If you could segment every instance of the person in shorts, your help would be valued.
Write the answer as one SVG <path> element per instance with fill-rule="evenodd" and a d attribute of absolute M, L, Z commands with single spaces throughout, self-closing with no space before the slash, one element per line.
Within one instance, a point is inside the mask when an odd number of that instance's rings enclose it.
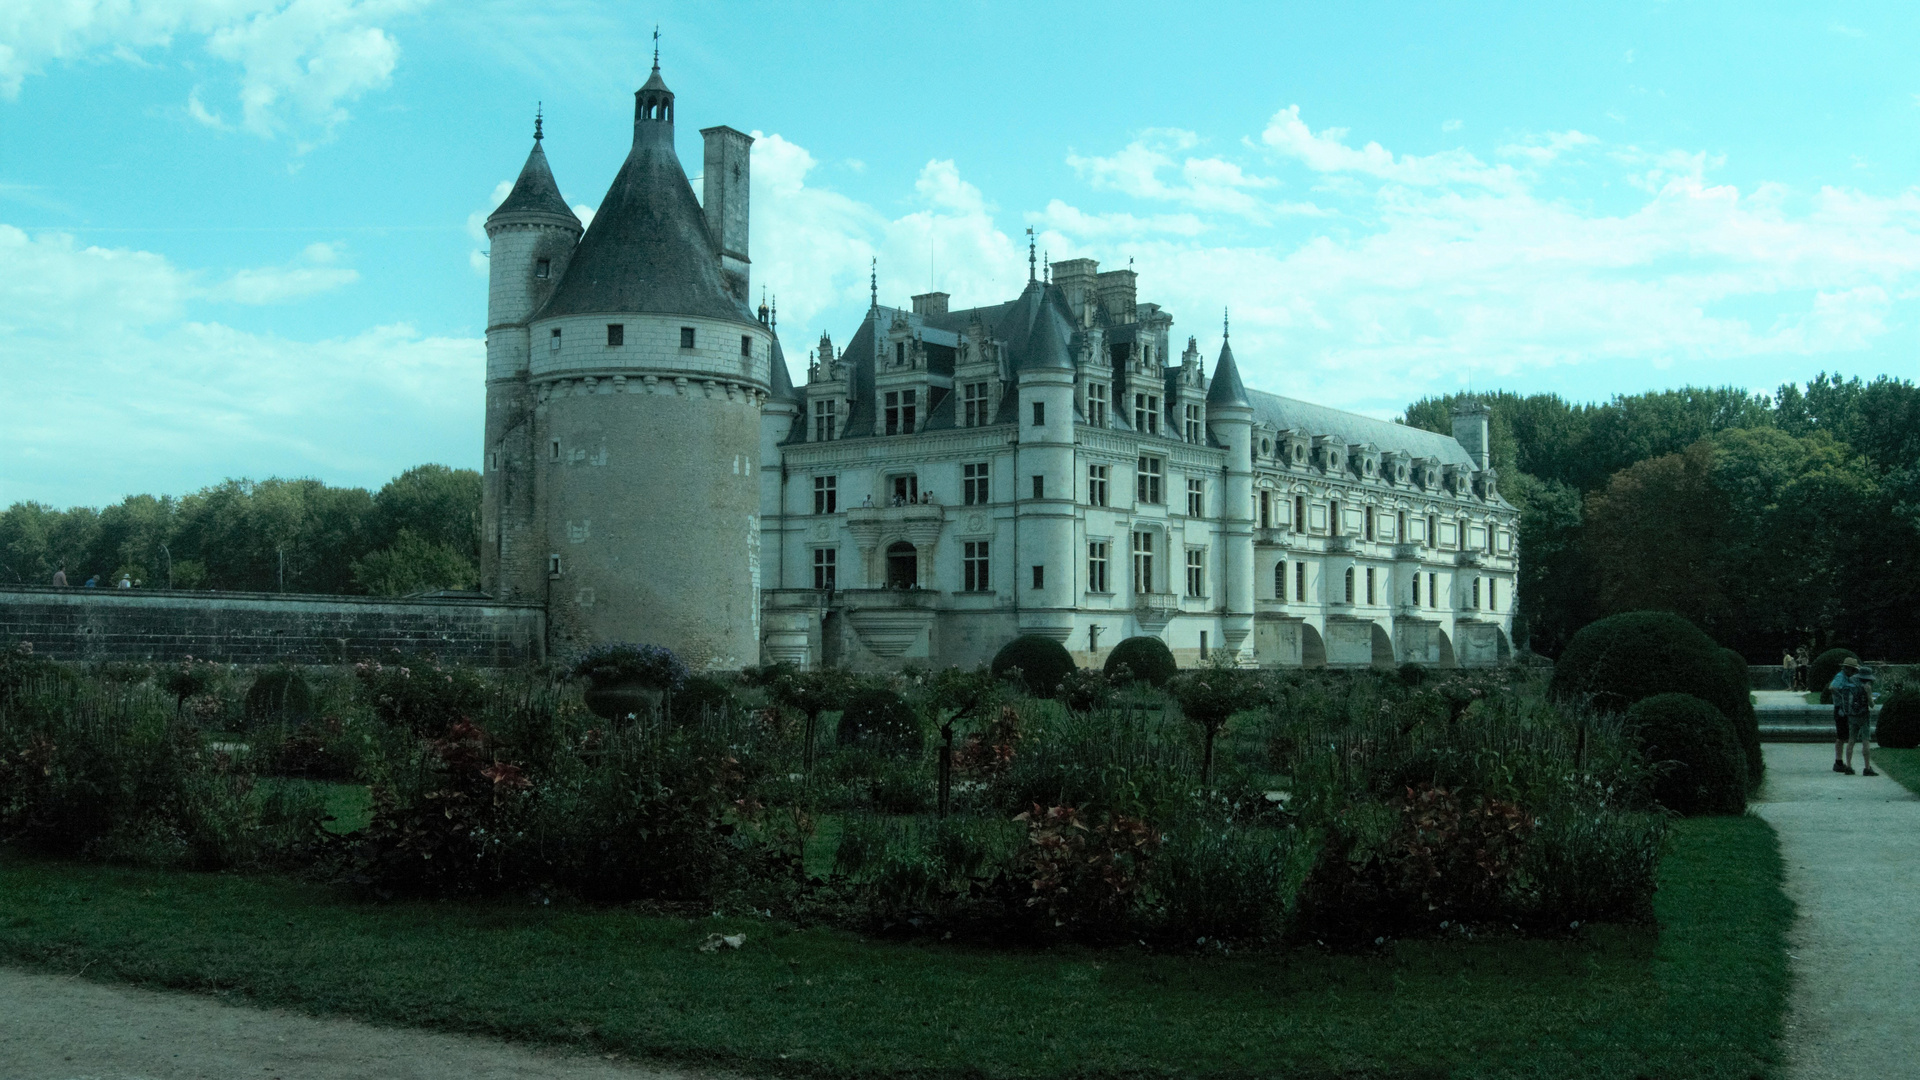
<path fill-rule="evenodd" d="M 1873 678 L 1871 671 L 1864 671 L 1856 658 L 1847 656 L 1842 668 L 1829 684 L 1834 710 L 1836 737 L 1834 771 L 1851 775 L 1855 773 L 1851 763 L 1854 743 L 1860 743 L 1865 776 L 1878 775 L 1871 767 L 1869 744 L 1871 723 L 1871 685 Z"/>

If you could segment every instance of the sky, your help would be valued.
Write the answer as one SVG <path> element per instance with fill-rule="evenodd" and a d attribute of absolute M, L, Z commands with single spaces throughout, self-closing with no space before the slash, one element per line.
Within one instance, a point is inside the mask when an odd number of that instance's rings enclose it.
<path fill-rule="evenodd" d="M 964 306 L 1008 300 L 1025 284 L 1027 228 L 1047 256 L 1135 267 L 1140 291 L 1213 358 L 1227 311 L 1247 385 L 1388 418 L 1424 395 L 1495 387 L 1585 401 L 1687 384 L 1772 389 L 1823 371 L 1915 377 L 1920 278 L 1920 6 L 1890 3 L 1337 4 L 663 3 L 487 0 L 0 0 L 0 504 L 100 505 L 137 492 L 181 494 L 232 477 L 303 476 L 370 487 L 425 461 L 476 468 L 481 458 L 487 217 L 526 158 L 536 106 L 544 111 L 547 152 L 566 199 L 588 218 L 624 157 L 658 25 L 663 75 L 677 95 L 679 155 L 698 174 L 701 128 L 723 123 L 751 133 L 753 286 L 777 300 L 780 334 L 797 383 L 822 330 L 843 343 L 859 324 L 874 259 L 885 304 L 934 287 Z"/>

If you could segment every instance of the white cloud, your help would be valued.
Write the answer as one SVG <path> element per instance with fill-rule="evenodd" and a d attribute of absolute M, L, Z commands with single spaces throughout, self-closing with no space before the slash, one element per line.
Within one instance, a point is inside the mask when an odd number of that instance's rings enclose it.
<path fill-rule="evenodd" d="M 266 137 L 296 128 L 316 130 L 321 138 L 348 117 L 345 105 L 387 84 L 399 56 L 399 45 L 382 24 L 422 6 L 427 0 L 18 0 L 0 7 L 0 97 L 16 98 L 26 78 L 44 70 L 49 63 L 105 57 L 138 64 L 147 64 L 147 53 L 169 50 L 177 37 L 201 38 L 207 54 L 238 67 L 239 127 Z M 230 126 L 194 89 L 185 108 L 191 119 L 220 129 Z"/>
<path fill-rule="evenodd" d="M 378 484 L 406 465 L 432 460 L 464 465 L 477 457 L 485 346 L 478 340 L 427 337 L 403 325 L 379 327 L 322 341 L 300 342 L 189 318 L 200 295 L 192 273 L 151 252 L 81 246 L 59 233 L 36 236 L 0 224 L 0 380 L 10 391 L 0 397 L 0 505 L 31 497 L 59 504 L 104 502 L 137 491 L 174 492 L 234 475 L 314 475 L 333 482 Z M 303 251 L 301 264 L 319 270 L 340 254 L 329 244 Z"/>
<path fill-rule="evenodd" d="M 327 292 L 356 282 L 359 277 L 357 270 L 336 265 L 341 249 L 340 244 L 316 243 L 306 247 L 299 259 L 285 266 L 243 269 L 205 293 L 209 298 L 253 305 L 274 304 Z"/>
<path fill-rule="evenodd" d="M 1461 129 L 1463 125 L 1463 121 L 1457 118 L 1452 118 L 1442 122 L 1441 129 L 1444 132 L 1453 132 Z"/>
<path fill-rule="evenodd" d="M 1285 208 L 1269 205 L 1250 192 L 1276 186 L 1274 179 L 1247 174 L 1240 165 L 1218 157 L 1175 159 L 1174 154 L 1197 147 L 1199 139 L 1195 133 L 1178 129 L 1151 129 L 1111 157 L 1068 155 L 1066 162 L 1098 189 L 1114 191 L 1136 197 L 1175 202 L 1199 212 L 1226 212 L 1260 222 Z M 1170 172 L 1178 178 L 1170 182 L 1161 174 Z"/>
<path fill-rule="evenodd" d="M 1099 238 L 1133 236 L 1161 233 L 1195 237 L 1209 228 L 1196 213 L 1165 214 L 1140 217 L 1124 212 L 1102 213 L 1088 213 L 1059 199 L 1052 199 L 1044 211 L 1025 215 L 1028 222 L 1068 236 L 1083 238 Z"/>
<path fill-rule="evenodd" d="M 1347 128 L 1328 128 L 1315 134 L 1301 118 L 1298 105 L 1291 105 L 1275 113 L 1261 135 L 1261 142 L 1285 157 L 1295 159 L 1316 173 L 1354 173 L 1415 186 L 1429 186 L 1460 183 L 1501 191 L 1516 191 L 1524 186 L 1522 178 L 1508 165 L 1486 165 L 1462 148 L 1424 156 L 1403 155 L 1398 158 L 1375 141 L 1357 149 L 1346 145 Z"/>
<path fill-rule="evenodd" d="M 1526 158 L 1532 165 L 1543 166 L 1552 164 L 1563 155 L 1582 147 L 1598 144 L 1600 140 L 1596 137 L 1572 129 L 1562 132 L 1552 132 L 1528 137 L 1517 142 L 1501 146 L 1497 151 L 1501 156 Z"/>

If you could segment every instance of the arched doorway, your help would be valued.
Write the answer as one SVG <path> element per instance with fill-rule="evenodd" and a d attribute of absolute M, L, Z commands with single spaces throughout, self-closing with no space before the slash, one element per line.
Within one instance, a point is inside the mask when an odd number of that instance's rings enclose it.
<path fill-rule="evenodd" d="M 1306 668 L 1322 668 L 1326 666 L 1326 651 L 1323 638 L 1311 624 L 1301 623 L 1302 649 L 1301 655 L 1302 666 Z"/>
<path fill-rule="evenodd" d="M 1438 643 L 1439 655 L 1438 667 L 1451 668 L 1458 666 L 1449 636 L 1443 629 L 1436 628 L 1434 632 Z"/>
<path fill-rule="evenodd" d="M 1388 668 L 1396 664 L 1392 642 L 1386 631 L 1377 623 L 1371 623 L 1371 666 L 1378 668 Z"/>
<path fill-rule="evenodd" d="M 910 542 L 897 541 L 886 548 L 886 587 L 892 589 L 909 589 L 917 587 L 917 550 Z"/>

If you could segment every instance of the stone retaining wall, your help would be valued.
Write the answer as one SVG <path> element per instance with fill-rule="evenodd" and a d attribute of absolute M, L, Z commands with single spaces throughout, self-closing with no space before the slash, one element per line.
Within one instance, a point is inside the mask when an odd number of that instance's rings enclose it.
<path fill-rule="evenodd" d="M 445 597 L 408 599 L 236 592 L 200 592 L 0 585 L 0 647 L 28 641 L 38 656 L 67 661 L 176 661 L 186 656 L 226 663 L 346 663 L 401 653 L 429 653 L 447 661 L 500 667 L 545 657 L 545 613 L 539 605 L 504 603 L 484 598 Z"/>

